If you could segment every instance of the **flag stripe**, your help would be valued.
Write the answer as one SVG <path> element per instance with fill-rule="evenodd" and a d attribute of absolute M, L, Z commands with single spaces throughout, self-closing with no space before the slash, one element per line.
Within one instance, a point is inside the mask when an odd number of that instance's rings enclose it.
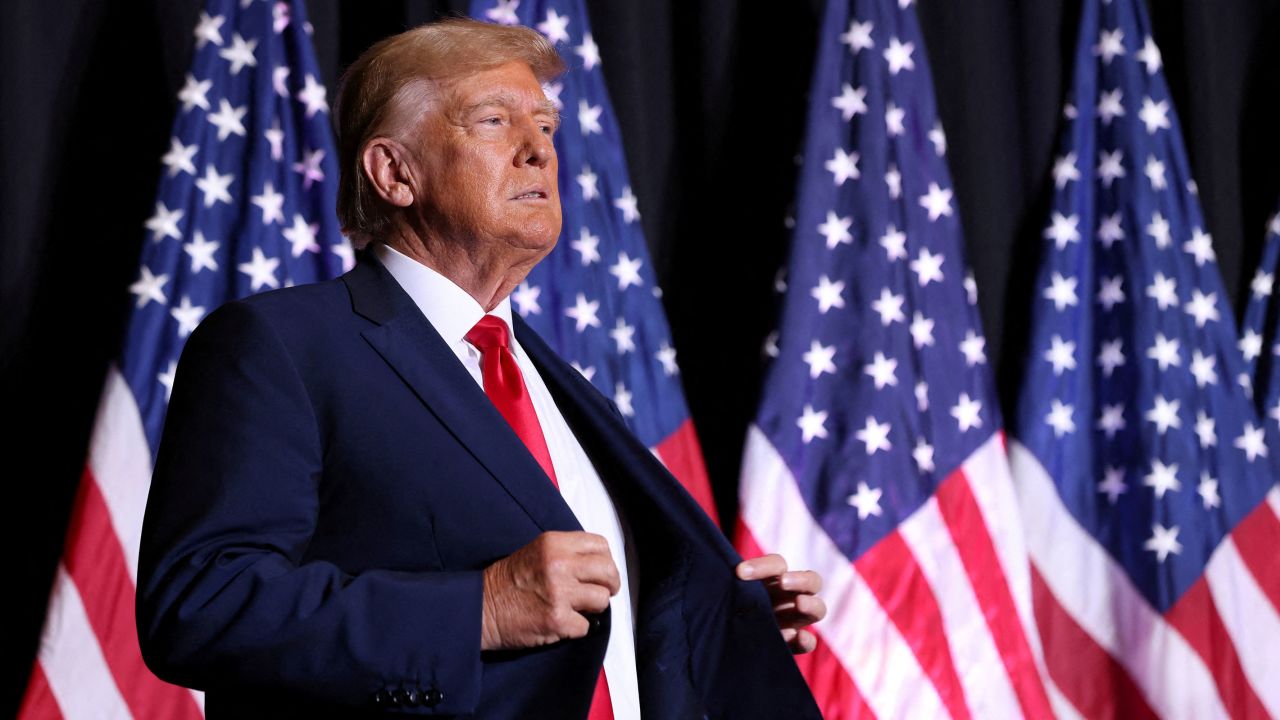
<path fill-rule="evenodd" d="M 112 363 L 107 374 L 91 441 L 88 462 L 93 475 L 97 482 L 124 555 L 125 565 L 131 581 L 136 584 L 137 564 L 142 524 L 151 475 L 151 457 L 136 400 L 116 365 Z"/>
<path fill-rule="evenodd" d="M 1219 698 L 1214 679 L 1194 650 L 1146 601 L 1131 584 L 1126 574 L 1067 511 L 1050 477 L 1032 453 L 1016 441 L 1009 447 L 1014 474 L 1018 479 L 1027 541 L 1034 568 L 1062 610 L 1096 643 L 1122 663 L 1154 711 L 1163 716 L 1221 717 L 1228 715 Z M 1053 635 L 1044 628 L 1042 610 L 1037 606 L 1044 594 L 1037 591 L 1034 597 L 1046 659 L 1052 676 L 1056 679 L 1062 662 L 1076 663 L 1077 643 L 1065 648 L 1053 647 Z M 1070 688 L 1062 686 L 1063 692 L 1076 701 Z"/>
<path fill-rule="evenodd" d="M 197 718 L 201 716 L 187 689 L 165 683 L 154 676 L 144 664 L 139 646 L 135 615 L 135 587 L 126 569 L 124 553 L 111 521 L 105 501 L 93 473 L 86 467 L 79 489 L 64 557 L 67 573 L 80 592 L 86 616 L 99 642 L 110 670 L 121 693 L 135 717 Z"/>
<path fill-rule="evenodd" d="M 35 664 L 16 718 L 20 720 L 62 720 L 63 716 L 44 673 L 41 663 Z"/>
<path fill-rule="evenodd" d="M 1228 637 L 1227 645 L 1238 655 L 1238 662 L 1249 690 L 1254 693 L 1272 717 L 1280 717 L 1280 686 L 1276 674 L 1280 667 L 1280 616 L 1247 568 L 1241 553 L 1233 539 L 1229 539 L 1221 544 L 1206 567 L 1206 580 L 1224 632 Z M 1280 545 L 1271 545 L 1270 557 L 1280 557 Z M 1253 512 L 1271 513 L 1265 503 Z M 1261 642 L 1254 642 L 1253 638 L 1266 638 Z"/>
<path fill-rule="evenodd" d="M 1089 718 L 1123 718 L 1133 720 L 1158 717 L 1130 676 L 1108 652 L 1096 643 L 1058 601 L 1037 568 L 1033 566 L 1032 573 L 1034 608 L 1043 642 L 1053 649 L 1046 657 L 1049 672 L 1055 685 L 1083 716 Z"/>
<path fill-rule="evenodd" d="M 855 562 L 855 566 L 893 623 L 900 631 L 927 675 L 937 689 L 950 716 L 957 719 L 970 717 L 966 698 L 953 661 L 950 643 L 934 591 L 900 532 L 896 531 L 887 536 Z"/>
<path fill-rule="evenodd" d="M 719 519 L 702 453 L 693 422 L 690 418 L 684 421 L 677 429 L 654 448 L 659 458 L 669 470 L 695 499 L 712 520 L 719 524 Z"/>
<path fill-rule="evenodd" d="M 824 579 L 824 596 L 828 605 L 828 616 L 816 627 L 877 717 L 941 717 L 946 712 L 938 692 L 921 669 L 911 649 L 875 599 L 863 579 L 811 516 L 788 467 L 760 429 L 753 424 L 748 430 L 743 473 L 751 481 L 743 484 L 741 518 L 763 549 L 783 554 L 791 564 L 816 570 Z"/>
<path fill-rule="evenodd" d="M 1052 717 L 1047 695 L 1038 675 L 1038 669 L 1019 619 L 1019 613 L 981 513 L 970 487 L 974 484 L 964 472 L 957 472 L 940 486 L 936 496 L 939 509 L 952 537 L 956 538 L 956 548 L 982 611 L 972 617 L 985 619 L 1009 680 L 1013 683 L 1023 715 L 1032 718 Z M 977 476 L 977 483 L 993 483 L 1003 479 L 990 476 Z"/>
<path fill-rule="evenodd" d="M 1202 576 L 1165 615 L 1167 622 L 1184 637 L 1210 670 L 1223 703 L 1232 717 L 1237 719 L 1265 717 L 1266 713 L 1259 699 L 1245 678 L 1238 656 L 1209 589 L 1206 577 Z"/>
<path fill-rule="evenodd" d="M 88 618 L 80 594 L 61 563 L 58 568 L 38 660 L 63 716 L 69 720 L 126 720 L 132 717 L 129 708 L 116 685 Z"/>
<path fill-rule="evenodd" d="M 1085 716 L 1071 703 L 1048 675 L 1046 670 L 1042 674 L 1046 690 L 1052 704 L 1053 716 L 1057 720 L 1084 720 Z"/>
<path fill-rule="evenodd" d="M 964 562 L 939 503 L 941 495 L 940 491 L 898 528 L 937 600 L 956 669 L 965 667 L 966 671 L 958 674 L 969 707 L 975 717 L 1016 717 L 1019 713 L 1019 702 L 989 627 L 983 616 L 982 608 Z M 966 482 L 963 474 L 957 470 L 941 487 Z"/>
<path fill-rule="evenodd" d="M 1032 609 L 1030 565 L 1020 514 L 1019 501 L 1012 481 L 1005 433 L 1001 431 L 996 433 L 963 463 L 962 468 L 966 477 L 972 479 L 968 484 L 968 489 L 981 514 L 982 521 L 993 544 L 996 560 L 987 562 L 998 562 L 1007 584 L 1026 640 L 1041 678 L 1047 677 L 1043 652 Z"/>
<path fill-rule="evenodd" d="M 850 720 L 876 717 L 853 681 L 820 633 L 815 633 L 816 647 L 812 652 L 796 656 L 797 663 L 825 720 Z M 766 555 L 740 517 L 735 526 L 734 543 L 745 559 Z"/>
<path fill-rule="evenodd" d="M 1263 593 L 1267 596 L 1274 611 L 1280 612 L 1280 550 L 1280 496 L 1280 487 L 1269 491 L 1267 502 L 1261 504 L 1245 517 L 1232 533 L 1232 538 L 1238 547 L 1240 559 L 1256 579 Z"/>

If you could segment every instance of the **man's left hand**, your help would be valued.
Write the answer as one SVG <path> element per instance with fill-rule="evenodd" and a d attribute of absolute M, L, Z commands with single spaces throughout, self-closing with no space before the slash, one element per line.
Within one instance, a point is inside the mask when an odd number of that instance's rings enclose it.
<path fill-rule="evenodd" d="M 812 570 L 788 571 L 785 559 L 776 553 L 744 561 L 736 567 L 737 576 L 744 580 L 762 580 L 769 591 L 775 615 L 784 639 L 794 654 L 811 652 L 816 646 L 816 637 L 806 627 L 822 619 L 826 614 L 826 604 L 816 595 L 822 585 L 822 577 Z"/>

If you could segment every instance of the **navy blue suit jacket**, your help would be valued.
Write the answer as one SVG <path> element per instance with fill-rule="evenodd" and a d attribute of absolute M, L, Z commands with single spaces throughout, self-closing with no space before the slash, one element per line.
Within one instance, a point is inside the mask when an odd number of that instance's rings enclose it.
<path fill-rule="evenodd" d="M 482 569 L 548 531 L 582 528 L 524 446 L 402 288 L 368 251 L 351 272 L 333 281 L 278 290 L 230 303 L 210 314 L 189 339 L 181 358 L 146 509 L 139 566 L 137 615 L 141 647 L 148 666 L 164 680 L 205 690 L 209 718 L 357 716 L 390 712 L 439 716 L 584 718 L 606 646 L 610 617 L 602 615 L 585 638 L 525 651 L 480 652 Z M 819 713 L 779 634 L 763 586 L 734 578 L 738 554 L 652 454 L 629 433 L 613 405 L 557 356 L 517 316 L 513 329 L 631 526 L 640 565 L 635 651 L 645 718 L 807 718 Z"/>

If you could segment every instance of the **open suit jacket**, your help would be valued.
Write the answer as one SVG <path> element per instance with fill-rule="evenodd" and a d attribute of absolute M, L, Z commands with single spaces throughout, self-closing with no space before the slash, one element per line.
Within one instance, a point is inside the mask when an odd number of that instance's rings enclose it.
<path fill-rule="evenodd" d="M 189 339 L 180 361 L 145 514 L 138 581 L 137 615 L 141 647 L 148 666 L 164 680 L 205 690 L 208 718 L 359 716 L 386 713 L 493 718 L 584 718 L 607 643 L 609 613 L 597 617 L 587 637 L 524 651 L 480 652 L 482 569 L 548 531 L 582 528 L 528 451 L 413 302 L 369 251 L 352 271 L 336 280 L 275 291 L 227 304 L 209 315 Z M 806 718 L 820 715 L 777 629 L 764 587 L 734 578 L 738 557 L 715 526 L 648 450 L 631 435 L 613 406 L 516 317 L 513 328 L 629 524 L 639 559 L 635 651 L 645 718 Z"/>

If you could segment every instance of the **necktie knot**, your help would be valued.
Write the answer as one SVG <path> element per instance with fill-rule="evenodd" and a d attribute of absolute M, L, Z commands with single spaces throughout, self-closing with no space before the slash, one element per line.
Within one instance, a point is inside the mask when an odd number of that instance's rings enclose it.
<path fill-rule="evenodd" d="M 505 349 L 509 347 L 509 331 L 505 322 L 498 316 L 485 314 L 466 335 L 465 339 L 483 352 L 495 348 Z"/>

